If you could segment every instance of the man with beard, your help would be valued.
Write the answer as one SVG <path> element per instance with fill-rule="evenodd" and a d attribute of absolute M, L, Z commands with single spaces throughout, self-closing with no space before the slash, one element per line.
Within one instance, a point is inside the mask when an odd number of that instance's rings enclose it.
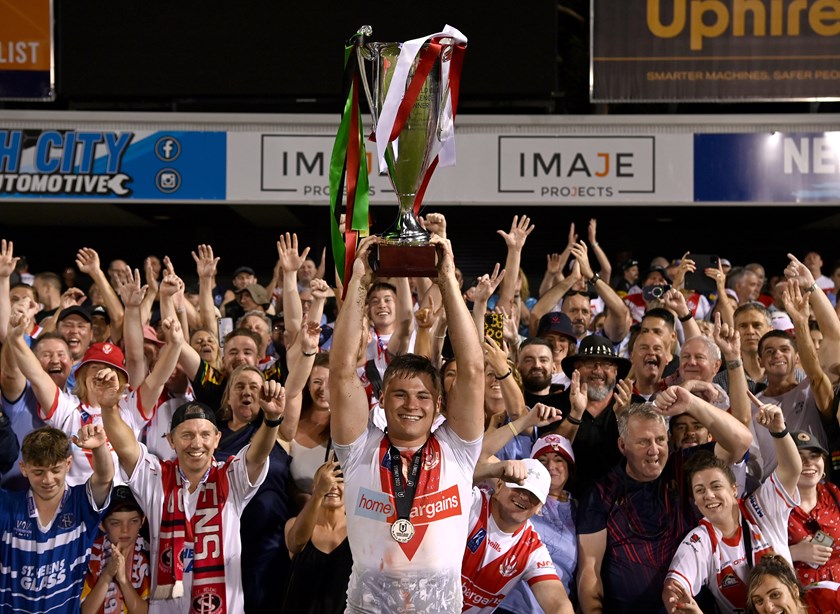
<path fill-rule="evenodd" d="M 619 357 L 609 340 L 599 335 L 591 335 L 582 341 L 577 354 L 565 358 L 562 362 L 562 369 L 571 380 L 576 370 L 579 374 L 580 392 L 586 395 L 586 407 L 584 411 L 571 407 L 568 390 L 562 394 L 560 408 L 565 417 L 563 421 L 541 429 L 540 437 L 548 431 L 565 436 L 573 442 L 577 471 L 575 483 L 571 491 L 578 497 L 589 489 L 596 480 L 607 473 L 622 458 L 616 444 L 618 435 L 616 415 L 614 409 L 615 399 L 614 390 L 618 379 L 624 379 L 630 371 L 630 360 Z"/>
<path fill-rule="evenodd" d="M 555 371 L 553 359 L 554 346 L 548 339 L 540 337 L 531 337 L 523 342 L 520 349 L 517 365 L 523 384 L 525 403 L 530 408 L 538 403 L 542 403 L 550 406 L 560 408 L 562 395 L 551 391 L 552 376 Z"/>

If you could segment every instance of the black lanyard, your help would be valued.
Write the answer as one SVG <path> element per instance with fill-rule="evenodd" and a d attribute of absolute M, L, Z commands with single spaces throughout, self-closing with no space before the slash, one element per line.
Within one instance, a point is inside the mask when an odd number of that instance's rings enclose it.
<path fill-rule="evenodd" d="M 390 445 L 388 453 L 389 454 L 395 503 L 398 518 L 408 520 L 411 510 L 417 487 L 419 475 L 421 470 L 422 458 L 426 443 L 413 455 L 407 478 L 404 483 L 402 473 L 402 457 L 396 446 Z"/>

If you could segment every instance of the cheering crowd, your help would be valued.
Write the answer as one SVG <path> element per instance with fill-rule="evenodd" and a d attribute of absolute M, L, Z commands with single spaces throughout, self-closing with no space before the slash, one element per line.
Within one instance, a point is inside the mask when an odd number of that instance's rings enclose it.
<path fill-rule="evenodd" d="M 563 250 L 546 255 L 546 269 L 534 297 L 519 261 L 534 226 L 526 215 L 499 232 L 506 258 L 473 280 L 462 279 L 443 215 L 432 213 L 421 219 L 437 252 L 437 278 L 378 278 L 373 261 L 378 237 L 362 238 L 344 284 L 315 261 L 292 233 L 281 234 L 272 278 L 263 286 L 250 266 L 239 266 L 226 288 L 210 245 L 192 251 L 197 284 L 186 284 L 169 258 L 147 257 L 142 272 L 117 259 L 105 269 L 95 248 L 79 248 L 74 270 L 30 273 L 9 240 L 0 241 L 0 504 L 0 613 L 225 613 L 290 612 L 475 613 L 840 612 L 840 428 L 836 388 L 840 379 L 840 318 L 835 307 L 840 265 L 826 271 L 819 253 L 789 254 L 787 267 L 769 277 L 760 263 L 734 263 L 715 257 L 658 258 L 645 267 L 631 257 L 613 267 L 591 221 L 584 241 L 571 228 Z"/>

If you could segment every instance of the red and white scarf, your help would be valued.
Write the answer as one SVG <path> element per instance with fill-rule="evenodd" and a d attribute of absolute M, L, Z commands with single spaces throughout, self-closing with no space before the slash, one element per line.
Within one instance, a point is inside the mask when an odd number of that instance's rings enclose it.
<path fill-rule="evenodd" d="M 186 543 L 192 543 L 194 548 L 192 572 L 193 578 L 189 613 L 194 614 L 211 611 L 215 614 L 226 614 L 225 568 L 222 514 L 229 492 L 227 471 L 234 456 L 224 463 L 211 466 L 201 483 L 196 509 L 191 519 L 187 521 L 184 509 L 185 490 L 183 477 L 177 462 L 161 462 L 164 497 L 157 565 L 157 584 L 154 595 L 156 599 L 178 598 L 183 596 L 184 551 Z"/>

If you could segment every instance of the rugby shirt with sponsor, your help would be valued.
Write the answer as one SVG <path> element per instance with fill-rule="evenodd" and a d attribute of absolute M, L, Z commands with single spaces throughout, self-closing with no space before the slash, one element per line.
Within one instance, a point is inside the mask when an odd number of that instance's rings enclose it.
<path fill-rule="evenodd" d="M 472 476 L 481 448 L 481 438 L 467 443 L 445 423 L 430 436 L 424 452 L 422 466 L 410 518 L 417 532 L 408 543 L 398 543 L 391 537 L 390 526 L 397 518 L 388 452 L 389 445 L 384 433 L 371 423 L 356 441 L 346 445 L 333 444 L 345 477 L 345 504 L 347 511 L 347 528 L 353 556 L 353 568 L 348 588 L 347 612 L 388 612 L 394 614 L 460 613 L 462 608 L 461 573 L 461 557 L 452 552 L 462 553 L 469 528 L 469 511 L 472 500 Z"/>
<path fill-rule="evenodd" d="M 538 582 L 548 580 L 559 580 L 554 564 L 547 549 L 529 520 L 513 533 L 505 533 L 498 527 L 491 513 L 491 497 L 488 493 L 477 490 L 470 514 L 470 529 L 463 558 L 461 578 L 464 601 L 463 611 L 472 614 L 489 614 L 495 610 L 514 586 L 523 580 L 532 586 Z"/>
<path fill-rule="evenodd" d="M 87 569 L 87 560 L 93 543 L 98 533 L 98 524 L 108 501 L 101 508 L 97 507 L 88 484 L 71 487 L 67 485 L 54 518 L 48 524 L 42 526 L 31 491 L 12 492 L 0 490 L 0 567 L 0 614 L 59 614 L 77 612 Z"/>

